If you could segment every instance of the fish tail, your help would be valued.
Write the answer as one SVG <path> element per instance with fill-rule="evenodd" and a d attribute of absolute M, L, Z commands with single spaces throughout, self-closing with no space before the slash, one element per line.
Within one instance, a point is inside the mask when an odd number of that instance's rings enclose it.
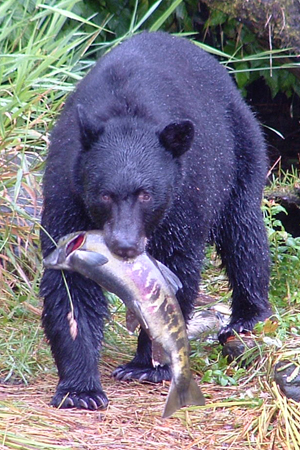
<path fill-rule="evenodd" d="M 184 391 L 180 391 L 174 381 L 172 380 L 162 417 L 164 418 L 168 418 L 183 406 L 192 405 L 196 405 L 201 406 L 205 405 L 205 400 L 202 392 L 194 379 L 191 377 L 189 385 Z"/>

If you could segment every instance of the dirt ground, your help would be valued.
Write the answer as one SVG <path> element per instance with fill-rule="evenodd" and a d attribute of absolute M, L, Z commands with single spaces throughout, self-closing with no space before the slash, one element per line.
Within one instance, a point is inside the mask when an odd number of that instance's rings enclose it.
<path fill-rule="evenodd" d="M 167 419 L 161 417 L 168 390 L 169 384 L 160 385 L 120 382 L 113 380 L 107 372 L 102 375 L 103 385 L 110 401 L 107 411 L 58 410 L 49 406 L 49 402 L 54 391 L 57 378 L 50 376 L 30 386 L 12 385 L 0 385 L 0 449 L 78 449 L 163 450 L 214 450 L 264 449 L 273 450 L 289 448 L 276 443 L 276 427 L 266 436 L 261 439 L 257 427 L 261 419 L 263 409 L 260 404 L 242 399 L 242 388 L 201 385 L 207 400 L 206 406 L 185 408 L 176 413 L 174 417 Z"/>

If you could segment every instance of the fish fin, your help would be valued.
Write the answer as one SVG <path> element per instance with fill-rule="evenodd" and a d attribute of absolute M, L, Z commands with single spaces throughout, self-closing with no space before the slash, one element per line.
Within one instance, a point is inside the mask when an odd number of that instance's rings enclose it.
<path fill-rule="evenodd" d="M 101 254 L 96 252 L 81 250 L 75 250 L 71 255 L 71 256 L 76 253 L 76 258 L 83 261 L 89 265 L 90 266 L 101 266 L 107 263 L 108 262 L 108 258 Z"/>
<path fill-rule="evenodd" d="M 148 333 L 149 333 L 149 327 L 148 323 L 142 313 L 139 303 L 136 301 L 133 302 L 134 306 L 134 309 L 136 313 L 135 315 L 143 329 Z"/>
<path fill-rule="evenodd" d="M 137 317 L 133 311 L 129 309 L 127 309 L 126 312 L 126 326 L 129 333 L 133 333 L 140 324 L 140 323 Z"/>
<path fill-rule="evenodd" d="M 170 359 L 168 355 L 161 344 L 155 340 L 153 340 L 152 343 L 152 363 L 155 368 L 159 366 L 163 366 L 170 363 Z"/>
<path fill-rule="evenodd" d="M 166 266 L 160 262 L 156 260 L 156 262 L 157 266 L 174 294 L 176 294 L 179 289 L 182 288 L 182 284 L 178 277 Z"/>
<path fill-rule="evenodd" d="M 195 380 L 191 377 L 189 385 L 185 390 L 180 392 L 174 381 L 172 381 L 166 402 L 164 410 L 162 417 L 167 418 L 174 414 L 178 410 L 183 406 L 192 405 L 202 406 L 205 405 L 205 400 L 203 394 L 200 389 Z"/>

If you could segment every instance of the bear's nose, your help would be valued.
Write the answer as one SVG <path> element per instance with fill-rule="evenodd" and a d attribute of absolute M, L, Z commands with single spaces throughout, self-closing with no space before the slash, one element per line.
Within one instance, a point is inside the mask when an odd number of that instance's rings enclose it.
<path fill-rule="evenodd" d="M 120 242 L 119 240 L 119 242 L 115 242 L 110 246 L 110 250 L 115 254 L 123 258 L 133 258 L 137 257 L 140 252 L 138 250 L 138 246 L 133 243 L 125 241 Z"/>

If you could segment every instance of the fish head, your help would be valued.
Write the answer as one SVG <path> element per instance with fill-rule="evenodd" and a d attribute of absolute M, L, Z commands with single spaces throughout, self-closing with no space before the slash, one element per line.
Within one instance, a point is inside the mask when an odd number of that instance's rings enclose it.
<path fill-rule="evenodd" d="M 80 249 L 84 245 L 86 233 L 81 232 L 79 233 L 73 233 L 63 237 L 59 241 L 55 250 L 51 252 L 48 256 L 44 258 L 43 263 L 44 267 L 48 269 L 72 269 L 71 257 L 74 251 Z"/>

